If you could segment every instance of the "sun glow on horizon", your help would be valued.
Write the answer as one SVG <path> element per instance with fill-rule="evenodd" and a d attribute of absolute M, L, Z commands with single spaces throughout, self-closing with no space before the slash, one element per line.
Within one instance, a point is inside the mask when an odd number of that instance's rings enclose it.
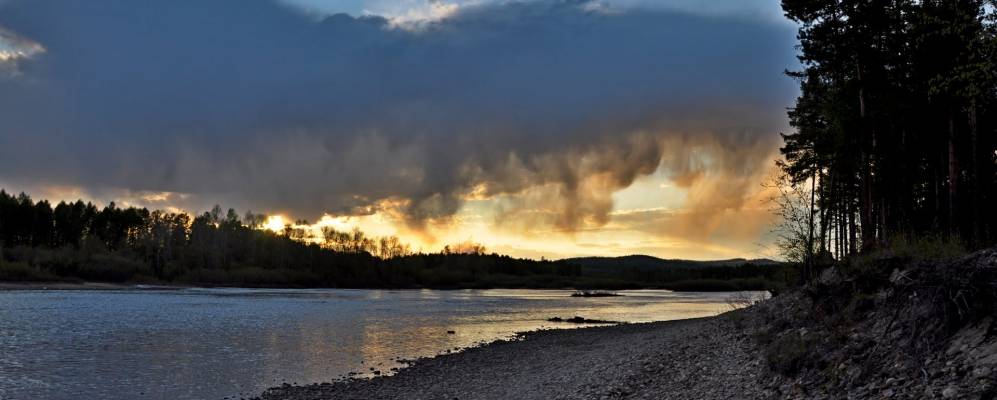
<path fill-rule="evenodd" d="M 371 239 L 394 237 L 417 253 L 442 251 L 445 246 L 471 242 L 485 246 L 488 251 L 515 257 L 557 259 L 582 256 L 619 256 L 633 254 L 646 254 L 665 258 L 710 259 L 777 257 L 767 240 L 770 234 L 764 230 L 774 219 L 764 200 L 772 195 L 763 187 L 752 189 L 740 203 L 702 211 L 691 208 L 690 193 L 704 192 L 699 198 L 714 198 L 726 194 L 711 195 L 710 187 L 676 185 L 663 168 L 654 173 L 641 177 L 613 194 L 612 207 L 605 224 L 589 224 L 571 232 L 534 222 L 533 217 L 516 219 L 503 213 L 504 205 L 523 196 L 514 194 L 490 195 L 480 186 L 463 198 L 463 206 L 450 218 L 427 222 L 418 226 L 411 224 L 399 210 L 405 203 L 394 201 L 384 201 L 354 214 L 324 214 L 320 217 L 306 221 L 298 218 L 309 217 L 283 208 L 277 208 L 263 214 L 262 220 L 245 220 L 246 225 L 311 243 L 324 244 L 328 229 L 349 233 L 358 230 Z M 83 199 L 101 205 L 113 199 L 120 206 L 145 207 L 196 216 L 201 214 L 190 210 L 204 209 L 219 199 L 206 200 L 185 193 L 115 190 L 92 192 L 80 187 L 48 185 L 27 190 L 52 201 Z M 17 186 L 0 183 L 0 187 Z"/>
<path fill-rule="evenodd" d="M 262 226 L 265 229 L 270 230 L 274 232 L 279 232 L 284 230 L 287 223 L 284 217 L 280 215 L 270 215 L 267 219 Z"/>
<path fill-rule="evenodd" d="M 502 214 L 502 204 L 509 196 L 487 196 L 479 187 L 464 199 L 465 203 L 453 217 L 444 221 L 431 221 L 419 227 L 412 226 L 389 204 L 383 204 L 365 213 L 354 215 L 325 214 L 310 223 L 285 214 L 268 215 L 259 227 L 279 234 L 290 234 L 298 240 L 322 244 L 328 229 L 346 233 L 358 230 L 371 239 L 394 237 L 417 253 L 442 251 L 445 246 L 461 243 L 478 243 L 491 252 L 535 259 L 556 259 L 584 256 L 621 256 L 633 254 L 646 254 L 666 258 L 711 259 L 775 257 L 770 247 L 751 242 L 770 223 L 771 214 L 761 201 L 768 195 L 763 188 L 751 191 L 740 206 L 715 211 L 709 226 L 689 224 L 690 218 L 702 216 L 701 212 L 690 208 L 689 196 L 691 192 L 703 189 L 696 185 L 680 188 L 664 170 L 659 168 L 655 173 L 644 176 L 613 195 L 613 208 L 605 225 L 587 226 L 568 232 L 552 227 L 519 225 Z"/>
<path fill-rule="evenodd" d="M 740 207 L 717 211 L 716 221 L 709 226 L 688 226 L 689 219 L 701 215 L 687 204 L 690 190 L 698 190 L 696 185 L 686 188 L 674 185 L 668 175 L 661 171 L 642 177 L 626 188 L 615 193 L 609 221 L 604 225 L 584 227 L 576 231 L 566 232 L 553 227 L 533 226 L 511 223 L 501 212 L 501 206 L 508 196 L 488 197 L 479 192 L 468 197 L 460 210 L 450 220 L 429 222 L 420 227 L 413 227 L 389 207 L 381 207 L 361 215 L 323 215 L 319 220 L 306 224 L 294 223 L 292 227 L 304 233 L 304 241 L 323 242 L 323 228 L 331 228 L 341 232 L 350 232 L 356 229 L 373 238 L 394 236 L 417 252 L 436 252 L 457 243 L 472 242 L 485 246 L 487 251 L 519 257 L 557 259 L 582 256 L 621 256 L 633 254 L 646 254 L 665 258 L 712 259 L 774 257 L 769 248 L 751 241 L 770 220 L 770 213 L 760 201 L 766 196 L 762 187 L 752 192 Z M 271 225 L 275 218 L 271 216 L 265 225 L 269 229 L 282 233 L 286 223 L 294 222 L 288 217 L 283 216 Z M 727 230 L 717 231 L 717 226 L 726 226 Z"/>

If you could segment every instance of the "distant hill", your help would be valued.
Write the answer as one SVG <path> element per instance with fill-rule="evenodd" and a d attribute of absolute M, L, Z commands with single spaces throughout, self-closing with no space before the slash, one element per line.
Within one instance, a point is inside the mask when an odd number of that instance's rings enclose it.
<path fill-rule="evenodd" d="M 749 259 L 739 258 L 722 260 L 702 261 L 675 259 L 665 259 L 644 255 L 629 255 L 620 257 L 585 257 L 569 258 L 561 261 L 581 266 L 584 272 L 597 273 L 606 273 L 617 272 L 622 269 L 646 272 L 665 269 L 701 269 L 715 267 L 735 267 L 747 264 L 754 266 L 781 266 L 781 262 L 769 259 Z"/>

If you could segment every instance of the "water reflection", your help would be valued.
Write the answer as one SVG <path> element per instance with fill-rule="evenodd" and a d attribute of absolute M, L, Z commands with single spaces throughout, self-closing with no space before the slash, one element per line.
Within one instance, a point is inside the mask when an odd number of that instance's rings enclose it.
<path fill-rule="evenodd" d="M 193 289 L 162 291 L 93 291 L 81 292 L 35 291 L 0 292 L 0 399 L 154 398 L 191 399 L 250 396 L 284 382 L 308 383 L 326 381 L 353 372 L 372 374 L 371 368 L 388 374 L 398 360 L 428 356 L 512 336 L 515 332 L 544 328 L 566 328 L 574 326 L 545 321 L 554 316 L 640 322 L 708 316 L 729 310 L 730 294 L 676 293 L 665 291 L 627 291 L 623 297 L 570 298 L 571 291 L 495 290 L 438 291 Z"/>

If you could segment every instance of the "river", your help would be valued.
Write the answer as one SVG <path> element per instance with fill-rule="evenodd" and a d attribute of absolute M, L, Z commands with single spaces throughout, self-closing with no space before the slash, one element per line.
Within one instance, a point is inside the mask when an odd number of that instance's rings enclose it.
<path fill-rule="evenodd" d="M 547 322 L 547 318 L 582 316 L 586 318 L 630 322 L 645 322 L 711 316 L 738 306 L 732 299 L 764 296 L 760 293 L 682 293 L 654 290 L 623 291 L 619 297 L 570 298 L 571 290 L 338 290 L 215 289 L 137 290 L 26 290 L 0 291 L 0 399 L 214 399 L 249 397 L 286 382 L 299 384 L 324 382 L 352 373 L 368 376 L 404 366 L 398 360 L 425 357 L 514 336 L 516 332 L 538 329 L 578 327 L 572 324 Z"/>

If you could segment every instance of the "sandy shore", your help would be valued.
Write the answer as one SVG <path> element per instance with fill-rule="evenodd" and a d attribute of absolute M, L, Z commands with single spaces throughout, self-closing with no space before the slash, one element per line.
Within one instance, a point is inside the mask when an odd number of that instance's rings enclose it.
<path fill-rule="evenodd" d="M 261 396 L 262 400 L 305 399 L 609 399 L 621 398 L 654 399 L 750 399 L 770 396 L 759 383 L 764 364 L 747 335 L 733 324 L 729 313 L 721 317 L 569 330 L 552 330 L 524 334 L 523 340 L 498 342 L 458 353 L 420 360 L 393 376 L 343 381 L 302 387 L 290 386 L 270 389 Z"/>

